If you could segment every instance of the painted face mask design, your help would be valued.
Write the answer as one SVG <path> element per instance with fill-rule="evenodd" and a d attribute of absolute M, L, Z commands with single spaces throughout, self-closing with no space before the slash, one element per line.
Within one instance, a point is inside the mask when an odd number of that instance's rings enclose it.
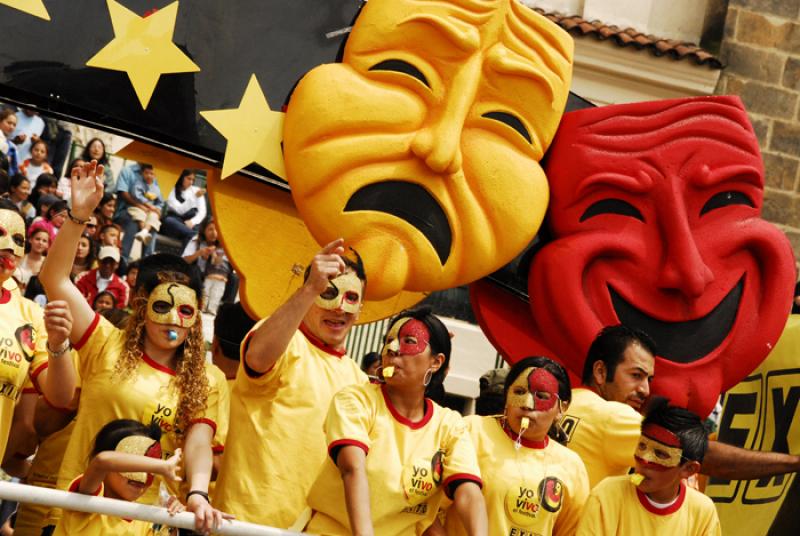
<path fill-rule="evenodd" d="M 348 271 L 331 280 L 327 289 L 316 298 L 316 304 L 320 307 L 327 310 L 341 310 L 347 313 L 354 314 L 358 312 L 361 304 L 362 282 L 354 272 Z"/>
<path fill-rule="evenodd" d="M 162 449 L 160 443 L 149 437 L 136 435 L 126 437 L 120 441 L 115 449 L 116 452 L 139 455 L 159 459 L 162 457 Z M 149 486 L 153 480 L 153 475 L 145 472 L 132 472 L 128 473 L 119 473 L 126 479 L 145 484 Z"/>
<path fill-rule="evenodd" d="M 558 381 L 550 372 L 542 368 L 528 367 L 515 380 L 510 387 L 507 396 L 507 405 L 513 407 L 530 408 L 536 411 L 548 411 L 554 407 L 558 400 Z"/>
<path fill-rule="evenodd" d="M 422 322 L 413 318 L 403 318 L 394 324 L 386 336 L 386 341 L 382 350 L 382 355 L 386 356 L 390 350 L 398 355 L 417 355 L 425 351 L 429 344 L 430 336 L 427 326 Z"/>
<path fill-rule="evenodd" d="M 10 249 L 15 257 L 21 257 L 24 255 L 25 241 L 25 227 L 24 222 L 19 215 L 10 210 L 0 210 L 0 250 Z M 10 269 L 14 269 L 16 265 L 15 261 L 13 266 L 5 266 Z M 12 261 L 11 259 L 7 262 L 3 261 L 4 264 L 8 264 Z"/>
<path fill-rule="evenodd" d="M 573 42 L 567 32 L 516 0 L 434 0 L 422 3 L 411 0 L 370 0 L 362 9 L 347 40 L 341 63 L 318 66 L 304 76 L 293 92 L 284 122 L 284 156 L 294 204 L 317 242 L 323 244 L 341 235 L 361 253 L 368 273 L 382 274 L 367 289 L 370 299 L 388 299 L 402 290 L 420 291 L 450 288 L 489 274 L 513 258 L 531 240 L 542 221 L 548 198 L 546 179 L 538 163 L 551 140 L 565 106 L 572 73 Z"/>
<path fill-rule="evenodd" d="M 743 380 L 767 355 L 779 339 L 790 310 L 795 277 L 794 256 L 787 235 L 761 217 L 764 193 L 764 168 L 757 139 L 739 97 L 718 96 L 608 106 L 566 113 L 548 155 L 547 172 L 552 188 L 548 222 L 552 238 L 533 256 L 528 277 L 528 296 L 533 296 L 527 314 L 509 300 L 495 308 L 525 328 L 511 333 L 498 322 L 493 327 L 485 323 L 492 313 L 476 313 L 489 337 L 506 356 L 555 355 L 579 377 L 591 342 L 603 327 L 620 323 L 641 329 L 654 339 L 658 352 L 652 391 L 699 415 L 709 415 L 721 393 Z M 528 341 L 508 348 L 507 340 Z"/>
<path fill-rule="evenodd" d="M 197 320 L 198 313 L 196 293 L 189 287 L 180 283 L 164 282 L 155 287 L 148 298 L 146 317 L 155 323 L 167 325 L 175 325 L 185 328 L 191 328 Z"/>
<path fill-rule="evenodd" d="M 634 456 L 642 463 L 653 469 L 660 470 L 665 470 L 679 466 L 682 461 L 682 450 L 679 438 L 675 434 L 664 428 L 658 425 L 653 424 L 649 424 L 643 427 L 642 434 Z"/>

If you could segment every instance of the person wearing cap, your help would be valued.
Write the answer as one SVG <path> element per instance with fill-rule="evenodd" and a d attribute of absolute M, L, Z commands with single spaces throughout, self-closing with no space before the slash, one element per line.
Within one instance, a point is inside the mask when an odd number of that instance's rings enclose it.
<path fill-rule="evenodd" d="M 75 284 L 86 299 L 88 303 L 92 304 L 99 293 L 105 291 L 111 293 L 116 299 L 116 307 L 121 309 L 127 306 L 131 290 L 125 280 L 115 273 L 119 265 L 120 259 L 120 250 L 113 246 L 102 246 L 98 252 L 99 267 L 81 273 L 75 280 Z"/>

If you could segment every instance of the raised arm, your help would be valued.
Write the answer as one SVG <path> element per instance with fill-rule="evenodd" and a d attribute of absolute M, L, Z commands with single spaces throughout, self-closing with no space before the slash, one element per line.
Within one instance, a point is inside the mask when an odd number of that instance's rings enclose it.
<path fill-rule="evenodd" d="M 72 315 L 72 327 L 69 337 L 73 343 L 78 342 L 92 323 L 95 313 L 81 293 L 69 278 L 79 239 L 84 229 L 84 224 L 76 223 L 75 219 L 87 221 L 103 196 L 103 166 L 94 161 L 72 169 L 71 182 L 72 202 L 71 217 L 66 220 L 59 231 L 58 236 L 49 250 L 39 276 L 49 300 L 62 300 L 67 303 Z"/>
<path fill-rule="evenodd" d="M 329 280 L 336 277 L 346 268 L 340 256 L 344 251 L 342 239 L 337 239 L 324 247 L 312 260 L 308 278 L 302 287 L 298 290 L 267 319 L 261 323 L 251 337 L 244 357 L 246 365 L 257 373 L 266 373 L 285 351 L 289 342 L 316 298 L 327 288 Z"/>
<path fill-rule="evenodd" d="M 195 514 L 195 526 L 198 531 L 206 534 L 220 527 L 223 519 L 233 519 L 231 515 L 223 513 L 212 507 L 208 499 L 208 490 L 213 468 L 213 455 L 211 447 L 214 431 L 207 423 L 195 423 L 190 427 L 185 441 L 186 459 L 186 473 L 190 491 L 186 501 L 187 509 Z"/>
<path fill-rule="evenodd" d="M 109 473 L 132 472 L 144 472 L 156 475 L 160 475 L 169 480 L 176 481 L 182 480 L 178 476 L 181 457 L 181 449 L 176 449 L 174 455 L 167 460 L 140 455 L 111 451 L 103 451 L 96 455 L 90 462 L 82 478 L 78 490 L 81 494 L 94 494 Z"/>
<path fill-rule="evenodd" d="M 366 452 L 358 446 L 348 445 L 340 448 L 336 462 L 341 474 L 345 493 L 345 502 L 353 536 L 374 536 L 374 531 L 371 518 L 370 497 L 369 486 L 366 471 Z"/>

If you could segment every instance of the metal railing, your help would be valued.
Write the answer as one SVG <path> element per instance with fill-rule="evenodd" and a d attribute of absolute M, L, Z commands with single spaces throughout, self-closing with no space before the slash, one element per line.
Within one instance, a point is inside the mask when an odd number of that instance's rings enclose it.
<path fill-rule="evenodd" d="M 195 522 L 194 514 L 186 512 L 170 516 L 165 508 L 84 494 L 8 482 L 0 482 L 0 499 L 25 503 L 35 504 L 71 510 L 139 520 L 186 529 L 193 529 Z M 299 535 L 299 533 L 233 520 L 225 520 L 223 525 L 215 534 L 238 536 L 286 536 Z"/>

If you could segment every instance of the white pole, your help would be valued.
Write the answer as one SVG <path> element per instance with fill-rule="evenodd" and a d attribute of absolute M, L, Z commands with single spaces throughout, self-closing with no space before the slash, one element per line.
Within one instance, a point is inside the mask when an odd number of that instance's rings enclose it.
<path fill-rule="evenodd" d="M 55 507 L 66 509 L 140 520 L 187 529 L 194 529 L 194 514 L 186 512 L 170 516 L 164 508 L 102 497 L 98 497 L 46 488 L 0 481 L 0 499 Z M 222 526 L 216 533 L 221 535 L 242 536 L 284 536 L 299 535 L 297 533 L 234 520 L 235 521 L 224 521 Z"/>

